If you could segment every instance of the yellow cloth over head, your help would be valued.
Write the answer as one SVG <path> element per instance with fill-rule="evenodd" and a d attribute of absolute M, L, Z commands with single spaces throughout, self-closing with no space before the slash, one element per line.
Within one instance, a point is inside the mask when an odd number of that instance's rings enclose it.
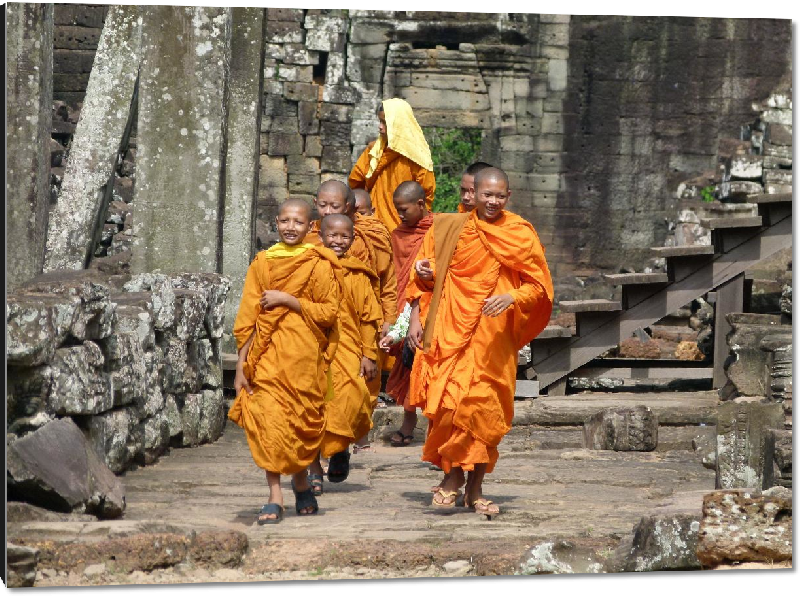
<path fill-rule="evenodd" d="M 409 159 L 426 170 L 433 171 L 433 164 L 430 149 L 421 128 L 415 118 L 411 107 L 405 100 L 398 98 L 383 100 L 382 104 L 386 122 L 387 131 L 388 147 Z M 381 156 L 386 147 L 381 136 L 374 144 L 369 153 L 370 157 L 370 164 L 366 176 L 367 180 L 371 177 L 378 165 Z"/>

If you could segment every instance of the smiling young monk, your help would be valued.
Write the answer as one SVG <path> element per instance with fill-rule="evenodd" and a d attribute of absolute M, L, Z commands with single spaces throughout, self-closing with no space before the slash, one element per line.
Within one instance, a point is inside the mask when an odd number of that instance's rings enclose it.
<path fill-rule="evenodd" d="M 280 483 L 280 475 L 291 475 L 297 514 L 302 515 L 317 513 L 318 505 L 308 482 L 306 469 L 319 453 L 325 427 L 324 398 L 327 388 L 327 372 L 336 346 L 334 338 L 329 338 L 329 331 L 336 321 L 340 300 L 340 288 L 337 280 L 338 258 L 330 249 L 302 243 L 310 224 L 311 206 L 301 199 L 290 199 L 282 204 L 276 222 L 281 242 L 257 254 L 247 271 L 242 297 L 233 330 L 239 353 L 235 379 L 236 398 L 228 415 L 231 420 L 243 428 L 256 466 L 266 470 L 270 501 L 261 509 L 258 524 L 277 523 L 283 518 L 283 499 Z"/>
<path fill-rule="evenodd" d="M 498 459 L 498 445 L 511 426 L 518 350 L 531 341 L 546 325 L 552 309 L 553 288 L 544 252 L 532 224 L 504 209 L 510 197 L 507 175 L 498 168 L 486 168 L 475 176 L 476 208 L 469 214 L 439 215 L 425 237 L 406 294 L 413 305 L 407 341 L 417 350 L 411 376 L 409 402 L 421 407 L 430 421 L 422 459 L 442 468 L 446 475 L 433 497 L 433 507 L 454 507 L 465 481 L 464 473 L 469 471 L 464 504 L 489 518 L 500 513 L 499 507 L 481 494 L 484 475 L 492 471 Z"/>
<path fill-rule="evenodd" d="M 372 426 L 372 408 L 367 383 L 377 375 L 377 342 L 381 313 L 373 289 L 375 274 L 369 267 L 357 259 L 346 254 L 352 245 L 354 234 L 352 219 L 343 214 L 330 214 L 321 219 L 320 236 L 324 245 L 335 253 L 341 267 L 341 296 L 336 327 L 337 347 L 331 366 L 331 376 L 325 408 L 327 423 L 321 447 L 321 456 L 329 457 L 328 478 L 331 482 L 342 482 L 349 475 L 349 446 L 368 433 Z M 316 494 L 323 494 L 322 476 L 323 471 L 318 458 L 310 466 L 309 480 Z"/>

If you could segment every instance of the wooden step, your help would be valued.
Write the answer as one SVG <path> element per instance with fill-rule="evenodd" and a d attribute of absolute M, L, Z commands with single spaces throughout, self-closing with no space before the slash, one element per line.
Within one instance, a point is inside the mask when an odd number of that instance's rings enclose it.
<path fill-rule="evenodd" d="M 621 274 L 603 274 L 602 277 L 610 282 L 614 285 L 624 286 L 633 285 L 656 284 L 665 283 L 669 281 L 667 273 L 623 273 Z"/>
<path fill-rule="evenodd" d="M 792 203 L 793 193 L 784 193 L 768 194 L 764 194 L 752 195 L 747 197 L 747 202 L 755 204 L 768 204 L 785 202 Z"/>
<path fill-rule="evenodd" d="M 707 245 L 696 245 L 669 247 L 655 247 L 651 248 L 652 253 L 657 257 L 667 258 L 667 274 L 670 282 L 680 281 L 693 272 L 703 261 L 711 258 L 716 254 L 717 250 L 713 244 Z"/>
<path fill-rule="evenodd" d="M 714 246 L 709 244 L 710 245 L 692 245 L 684 246 L 662 247 L 654 247 L 650 249 L 654 254 L 654 256 L 662 258 L 677 257 L 710 256 L 714 254 Z"/>
<path fill-rule="evenodd" d="M 621 311 L 622 307 L 619 301 L 600 299 L 589 299 L 591 300 L 568 301 L 562 301 L 557 304 L 561 311 L 569 313 L 607 312 L 614 312 Z"/>
<path fill-rule="evenodd" d="M 568 338 L 573 336 L 572 332 L 569 328 L 557 325 L 548 325 L 535 339 L 534 341 L 539 340 L 559 338 Z"/>
<path fill-rule="evenodd" d="M 780 193 L 778 194 L 765 194 L 748 197 L 748 201 L 758 206 L 759 215 L 762 217 L 763 225 L 773 225 L 792 214 L 792 193 Z"/>
<path fill-rule="evenodd" d="M 762 226 L 762 219 L 759 215 L 754 217 L 736 217 L 701 219 L 701 225 L 711 230 L 745 228 L 756 228 Z"/>

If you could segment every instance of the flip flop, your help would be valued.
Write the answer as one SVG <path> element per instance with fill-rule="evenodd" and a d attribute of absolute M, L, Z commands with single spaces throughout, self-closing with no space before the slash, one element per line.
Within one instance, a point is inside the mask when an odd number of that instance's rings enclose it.
<path fill-rule="evenodd" d="M 456 502 L 461 495 L 461 491 L 458 490 L 454 491 L 446 491 L 440 488 L 433 496 L 431 506 L 435 508 L 456 508 Z M 442 501 L 453 498 L 451 502 L 436 502 L 436 496 L 438 495 Z"/>
<path fill-rule="evenodd" d="M 316 474 L 308 474 L 308 480 L 312 490 L 315 497 L 323 495 L 324 489 L 323 476 Z"/>
<path fill-rule="evenodd" d="M 257 525 L 277 524 L 282 521 L 284 513 L 284 508 L 280 505 L 276 503 L 268 503 L 261 507 L 257 521 Z M 275 515 L 275 518 L 262 518 L 261 515 Z"/>
<path fill-rule="evenodd" d="M 494 516 L 500 515 L 500 511 L 499 506 L 492 501 L 484 498 L 480 498 L 470 503 L 464 503 L 468 507 L 474 509 L 477 514 L 485 516 L 489 521 Z M 490 506 L 494 505 L 493 508 Z"/>
<path fill-rule="evenodd" d="M 406 446 L 410 445 L 413 440 L 413 434 L 405 435 L 398 430 L 394 434 L 390 439 L 390 445 L 394 447 L 399 447 Z M 400 440 L 395 440 L 396 435 L 400 437 Z"/>
<path fill-rule="evenodd" d="M 329 461 L 327 476 L 329 481 L 333 483 L 340 483 L 347 479 L 350 469 L 350 454 L 348 450 L 346 450 L 332 455 Z"/>

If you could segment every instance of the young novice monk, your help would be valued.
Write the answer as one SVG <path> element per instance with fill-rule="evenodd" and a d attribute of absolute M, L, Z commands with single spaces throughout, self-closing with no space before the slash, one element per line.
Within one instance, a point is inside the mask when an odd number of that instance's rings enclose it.
<path fill-rule="evenodd" d="M 397 316 L 402 313 L 407 303 L 405 292 L 412 268 L 424 236 L 433 223 L 434 216 L 425 207 L 425 191 L 417 182 L 407 181 L 399 185 L 393 194 L 393 202 L 401 223 L 392 233 L 391 242 L 398 287 Z M 395 361 L 386 384 L 386 392 L 400 405 L 404 407 L 404 417 L 401 427 L 390 439 L 391 445 L 397 447 L 409 445 L 413 439 L 413 433 L 417 420 L 416 407 L 410 404 L 408 400 L 409 383 L 411 368 L 402 356 L 404 350 L 413 354 L 413 350 L 404 346 L 405 342 L 401 341 L 390 348 L 389 337 L 384 337 L 381 341 L 381 348 L 395 356 Z"/>
<path fill-rule="evenodd" d="M 417 350 L 411 377 L 410 401 L 422 407 L 429 424 L 422 459 L 442 468 L 446 475 L 433 499 L 433 507 L 454 507 L 466 472 L 470 472 L 466 488 L 465 505 L 490 518 L 500 512 L 498 506 L 482 496 L 483 475 L 492 471 L 498 459 L 498 444 L 511 427 L 518 349 L 533 339 L 546 325 L 552 309 L 553 288 L 543 249 L 531 223 L 504 209 L 510 197 L 507 175 L 498 168 L 486 168 L 475 176 L 476 207 L 470 214 L 441 214 L 425 237 L 406 293 L 412 304 L 408 341 Z M 431 294 L 429 307 L 421 299 Z"/>
<path fill-rule="evenodd" d="M 366 216 L 374 216 L 375 210 L 371 202 L 371 198 L 368 192 L 362 188 L 353 189 L 356 203 L 356 211 L 360 214 Z"/>
<path fill-rule="evenodd" d="M 460 186 L 460 202 L 458 208 L 458 213 L 464 213 L 472 211 L 475 207 L 474 178 L 476 174 L 482 170 L 493 166 L 485 162 L 478 161 L 468 166 L 462 175 Z"/>
<path fill-rule="evenodd" d="M 258 254 L 247 271 L 241 302 L 233 329 L 239 352 L 235 380 L 236 397 L 228 417 L 243 428 L 256 466 L 265 469 L 269 488 L 269 502 L 261 508 L 258 525 L 280 523 L 284 512 L 280 475 L 291 475 L 297 514 L 304 515 L 317 513 L 318 506 L 307 480 L 306 469 L 319 453 L 325 427 L 324 406 L 323 402 L 327 387 L 327 372 L 335 347 L 335 338 L 329 339 L 329 330 L 335 324 L 340 301 L 340 289 L 335 272 L 339 269 L 338 258 L 331 250 L 303 243 L 310 224 L 311 209 L 307 202 L 300 199 L 289 199 L 282 204 L 276 220 L 281 242 Z"/>
<path fill-rule="evenodd" d="M 342 214 L 330 214 L 321 219 L 320 236 L 325 247 L 330 249 L 338 256 L 342 276 L 337 328 L 337 347 L 331 366 L 331 384 L 325 407 L 327 423 L 321 446 L 321 456 L 330 458 L 327 476 L 331 482 L 343 482 L 349 473 L 349 445 L 368 433 L 372 426 L 372 412 L 370 396 L 366 383 L 376 377 L 377 339 L 381 317 L 381 312 L 373 291 L 374 272 L 359 260 L 346 254 L 352 244 L 354 235 L 352 219 Z M 322 494 L 322 468 L 318 459 L 311 464 L 309 479 L 316 494 Z"/>

